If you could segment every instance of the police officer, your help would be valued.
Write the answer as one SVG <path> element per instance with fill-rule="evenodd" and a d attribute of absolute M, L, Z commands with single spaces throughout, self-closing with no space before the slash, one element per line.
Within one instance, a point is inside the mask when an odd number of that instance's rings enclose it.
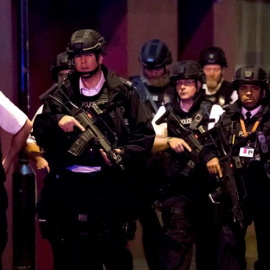
<path fill-rule="evenodd" d="M 258 260 L 256 269 L 270 269 L 269 251 L 270 231 L 269 232 L 270 221 L 268 211 L 270 204 L 269 189 L 270 191 L 269 170 L 270 125 L 268 97 L 268 77 L 265 71 L 259 67 L 255 67 L 243 66 L 236 71 L 233 81 L 233 86 L 238 92 L 239 100 L 233 104 L 230 104 L 217 124 L 220 136 L 214 137 L 215 143 L 211 140 L 206 143 L 200 154 L 210 173 L 222 177 L 225 172 L 224 167 L 220 165 L 220 158 L 222 158 L 220 145 L 224 146 L 225 152 L 232 153 L 231 155 L 236 162 L 232 162 L 232 167 L 236 168 L 234 175 L 240 200 L 235 201 L 228 199 L 232 194 L 229 192 L 225 192 L 224 196 L 220 196 L 220 206 L 218 249 L 218 262 L 217 269 L 246 269 L 245 250 L 245 238 L 246 230 L 251 221 L 254 221 L 257 242 Z M 238 205 L 237 209 L 232 207 Z"/>
<path fill-rule="evenodd" d="M 153 118 L 153 116 L 157 111 L 160 106 L 164 104 L 167 100 L 171 98 L 172 88 L 170 82 L 170 77 L 169 70 L 167 67 L 172 61 L 172 57 L 171 52 L 166 44 L 162 41 L 157 39 L 147 41 L 142 47 L 139 57 L 139 61 L 142 67 L 142 74 L 139 76 L 134 76 L 130 78 L 143 101 L 147 104 L 150 117 Z"/>
<path fill-rule="evenodd" d="M 225 80 L 224 79 L 224 73 L 227 66 L 227 62 L 224 51 L 218 47 L 208 47 L 201 51 L 199 58 L 199 62 L 202 67 L 206 77 L 206 99 L 209 100 L 215 104 L 218 104 L 223 107 L 225 105 L 235 101 L 237 97 L 236 93 L 233 91 L 231 83 Z"/>
<path fill-rule="evenodd" d="M 72 72 L 70 71 L 74 69 L 74 59 L 70 59 L 68 58 L 68 54 L 66 52 L 62 52 L 57 55 L 55 60 L 53 64 L 50 69 L 52 78 L 55 82 L 62 80 L 67 76 L 68 72 Z M 42 151 L 36 143 L 35 137 L 34 136 L 30 134 L 27 140 L 25 149 L 27 154 L 32 161 L 35 162 L 36 166 L 38 170 L 42 170 L 45 169 L 47 173 L 50 170 L 49 165 L 42 152 Z M 38 109 L 33 118 L 33 120 L 35 119 L 36 115 L 41 113 L 43 109 L 43 105 L 41 105 Z"/>
<path fill-rule="evenodd" d="M 171 52 L 166 44 L 160 40 L 153 39 L 146 42 L 142 47 L 139 56 L 139 61 L 142 68 L 141 76 L 134 76 L 130 78 L 134 85 L 142 100 L 146 106 L 149 117 L 152 121 L 153 126 L 158 137 L 167 137 L 167 132 L 166 123 L 160 126 L 156 125 L 153 119 L 160 107 L 171 100 L 173 95 L 173 87 L 170 81 L 170 76 L 168 66 L 172 61 L 172 57 Z M 145 167 L 141 167 L 140 181 L 137 180 L 138 199 L 137 206 L 140 221 L 142 228 L 142 242 L 145 256 L 149 269 L 158 269 L 160 242 L 163 237 L 163 230 L 160 225 L 153 207 L 153 203 L 162 196 L 161 185 L 166 177 L 168 153 L 164 152 L 160 152 L 152 155 L 145 165 Z"/>
<path fill-rule="evenodd" d="M 103 265 L 108 269 L 132 269 L 132 258 L 125 241 L 130 237 L 127 222 L 129 218 L 129 184 L 125 175 L 131 167 L 138 165 L 137 161 L 151 150 L 154 138 L 154 133 L 143 106 L 137 93 L 131 90 L 131 83 L 110 71 L 103 65 L 103 58 L 106 53 L 106 43 L 104 38 L 96 31 L 92 29 L 83 29 L 73 33 L 68 43 L 67 52 L 70 58 L 74 58 L 75 66 L 75 71 L 71 74 L 59 86 L 55 94 L 51 93 L 54 98 L 45 95 L 45 100 L 43 113 L 37 116 L 34 123 L 34 134 L 38 143 L 46 152 L 51 170 L 45 180 L 38 205 L 39 217 L 44 223 L 43 235 L 49 239 L 53 249 L 55 269 L 102 269 Z M 67 108 L 72 105 L 68 99 L 76 106 L 85 110 L 95 119 L 95 125 L 115 149 L 116 159 L 111 159 L 106 155 L 106 151 L 101 146 L 105 139 L 101 138 L 100 145 L 97 138 L 88 137 L 85 149 L 81 155 L 76 155 L 71 147 L 78 137 L 82 139 L 87 127 L 82 125 Z M 122 172 L 123 165 L 121 161 L 122 157 L 126 173 Z M 82 141 L 76 145 L 81 146 Z"/>
<path fill-rule="evenodd" d="M 158 207 L 162 214 L 164 236 L 162 245 L 160 249 L 160 269 L 189 269 L 191 264 L 194 235 L 196 230 L 196 236 L 200 235 L 198 229 L 204 223 L 199 224 L 195 223 L 202 218 L 204 222 L 208 224 L 208 219 L 211 215 L 208 209 L 207 191 L 208 189 L 207 176 L 207 172 L 199 163 L 198 154 L 206 138 L 206 131 L 210 128 L 212 115 L 219 116 L 223 111 L 221 107 L 204 100 L 204 89 L 201 87 L 204 82 L 204 76 L 201 66 L 195 61 L 181 61 L 172 66 L 171 79 L 175 88 L 175 94 L 171 103 L 166 105 L 167 110 L 157 122 L 161 122 L 167 118 L 168 128 L 168 138 L 156 138 L 154 143 L 153 152 L 167 150 L 170 154 L 170 158 L 168 166 L 168 171 L 166 197 L 158 202 Z M 198 245 L 197 254 L 201 256 L 201 250 Z M 204 230 L 203 234 L 208 234 Z"/>
<path fill-rule="evenodd" d="M 74 60 L 69 58 L 67 52 L 62 52 L 58 54 L 57 54 L 56 58 L 52 65 L 50 69 L 51 70 L 51 74 L 53 81 L 57 82 L 65 77 L 69 71 L 70 72 L 75 67 Z"/>

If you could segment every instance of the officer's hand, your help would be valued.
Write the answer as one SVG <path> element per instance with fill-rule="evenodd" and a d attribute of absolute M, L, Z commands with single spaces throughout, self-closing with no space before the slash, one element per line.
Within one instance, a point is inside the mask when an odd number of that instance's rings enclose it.
<path fill-rule="evenodd" d="M 58 125 L 62 130 L 66 132 L 70 132 L 74 131 L 74 128 L 75 126 L 79 128 L 82 132 L 86 130 L 84 128 L 74 117 L 66 115 L 58 122 Z"/>
<path fill-rule="evenodd" d="M 218 174 L 221 179 L 222 175 L 222 171 L 220 167 L 219 161 L 217 157 L 215 157 L 213 158 L 206 163 L 206 166 L 210 174 Z"/>
<path fill-rule="evenodd" d="M 182 139 L 180 138 L 172 137 L 169 143 L 170 146 L 175 152 L 180 153 L 184 151 L 186 148 L 190 153 L 192 150 L 188 144 Z"/>
<path fill-rule="evenodd" d="M 36 165 L 38 170 L 42 170 L 45 169 L 48 173 L 50 172 L 50 168 L 48 163 L 47 160 L 40 156 L 36 157 Z"/>
<path fill-rule="evenodd" d="M 111 161 L 108 157 L 104 150 L 103 149 L 99 149 L 100 152 L 104 160 L 107 165 L 112 166 L 112 162 Z M 118 155 L 119 154 L 121 153 L 121 149 L 115 149 L 115 151 Z"/>

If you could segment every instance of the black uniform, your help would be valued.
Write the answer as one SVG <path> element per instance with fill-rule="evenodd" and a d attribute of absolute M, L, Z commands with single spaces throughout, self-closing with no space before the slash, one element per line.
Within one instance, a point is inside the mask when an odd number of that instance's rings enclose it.
<path fill-rule="evenodd" d="M 169 148 L 169 150 L 157 153 L 148 162 L 148 164 L 155 164 L 155 166 L 148 166 L 148 174 L 152 172 L 152 176 L 145 180 L 148 185 L 148 200 L 147 207 L 144 208 L 144 215 L 139 216 L 144 230 L 144 240 L 152 240 L 152 244 L 145 242 L 145 252 L 148 257 L 150 269 L 189 269 L 192 257 L 193 240 L 195 225 L 199 221 L 198 214 L 202 213 L 201 208 L 206 213 L 211 213 L 204 207 L 211 207 L 207 197 L 207 183 L 203 181 L 208 179 L 206 169 L 197 164 L 194 169 L 186 165 L 190 161 L 190 157 L 184 153 L 178 154 Z M 209 115 L 212 105 L 210 102 L 203 101 L 204 91 L 201 89 L 195 99 L 192 107 L 188 113 L 183 111 L 179 106 L 179 101 L 175 96 L 172 100 L 172 109 L 185 128 L 189 129 L 192 122 L 199 112 L 203 115 L 203 118 L 195 128 L 195 132 L 199 135 L 201 143 L 205 140 L 204 135 L 196 130 L 201 126 L 205 131 L 209 122 Z M 170 116 L 168 119 L 168 135 L 174 137 L 182 137 L 184 132 L 179 132 L 178 124 Z M 159 213 L 162 217 L 162 221 L 158 220 Z M 197 181 L 199 176 L 201 181 Z M 199 205 L 201 209 L 196 209 Z"/>
<path fill-rule="evenodd" d="M 160 204 L 164 225 L 164 236 L 161 254 L 161 269 L 189 269 L 193 253 L 194 235 L 202 237 L 201 230 L 206 227 L 202 220 L 207 220 L 207 224 L 210 224 L 209 218 L 211 217 L 210 212 L 211 206 L 207 198 L 208 188 L 207 178 L 208 174 L 205 168 L 199 164 L 197 153 L 191 156 L 186 152 L 178 154 L 171 149 L 169 149 L 170 159 L 168 167 L 168 173 L 166 189 L 166 196 Z M 185 129 L 192 131 L 200 144 L 203 144 L 206 138 L 207 125 L 209 122 L 209 115 L 212 104 L 203 100 L 205 92 L 201 89 L 196 95 L 192 106 L 188 112 L 184 112 L 179 106 L 179 101 L 177 98 L 173 99 L 172 109 L 179 122 L 181 122 Z M 168 135 L 171 137 L 177 137 L 182 138 L 187 141 L 186 136 L 186 130 L 179 128 L 178 122 L 173 118 L 169 116 L 168 121 Z M 192 126 L 199 113 L 203 116 L 197 125 Z M 197 255 L 203 258 L 201 254 L 202 250 L 198 248 L 198 252 Z M 199 247 L 201 240 L 197 238 Z M 205 236 L 208 233 L 204 231 Z M 203 263 L 198 260 L 198 263 Z"/>
<path fill-rule="evenodd" d="M 222 107 L 227 104 L 231 103 L 231 96 L 233 92 L 232 85 L 230 82 L 224 80 L 221 85 L 217 92 L 214 94 L 209 95 L 205 95 L 205 100 L 212 102 L 213 104 L 217 104 L 221 106 Z"/>
<path fill-rule="evenodd" d="M 255 149 L 253 157 L 240 157 L 240 165 L 236 172 L 242 177 L 236 177 L 236 182 L 240 196 L 240 201 L 244 215 L 244 228 L 241 229 L 238 222 L 233 222 L 232 211 L 232 206 L 227 196 L 221 197 L 221 204 L 219 205 L 218 232 L 218 262 L 217 269 L 239 269 L 243 270 L 246 269 L 245 252 L 245 236 L 247 227 L 253 219 L 255 226 L 257 240 L 258 258 L 258 269 L 270 269 L 270 261 L 269 259 L 270 249 L 269 245 L 270 241 L 270 220 L 268 210 L 270 206 L 270 195 L 269 197 L 270 186 L 268 166 L 270 141 L 270 128 L 269 105 L 263 105 L 260 111 L 248 121 L 243 119 L 241 112 L 241 105 L 238 100 L 236 103 L 229 105 L 218 124 L 221 126 L 223 135 L 227 140 L 228 144 L 226 147 L 226 151 L 243 139 L 244 134 L 240 124 L 240 119 L 242 119 L 248 133 L 250 133 L 256 122 L 259 124 L 256 130 L 256 136 L 251 136 L 249 140 L 242 145 L 241 144 L 233 150 L 232 155 L 238 157 L 241 147 L 246 147 L 246 149 Z M 214 142 L 210 140 L 204 147 L 200 154 L 202 161 L 206 163 L 218 154 Z M 261 144 L 258 139 L 259 134 L 263 134 L 266 139 L 265 143 Z M 217 145 L 221 144 L 218 136 L 215 139 Z"/>
<path fill-rule="evenodd" d="M 105 66 L 101 67 L 106 81 L 99 94 L 92 97 L 86 97 L 80 94 L 79 85 L 79 75 L 75 71 L 69 78 L 70 86 L 63 89 L 73 103 L 87 111 L 90 110 L 92 102 L 96 102 L 102 112 L 100 116 L 118 138 L 116 147 L 123 147 L 123 156 L 126 172 L 124 173 L 114 167 L 106 165 L 99 152 L 100 146 L 93 141 L 88 148 L 79 158 L 70 155 L 67 151 L 77 136 L 76 132 L 68 133 L 63 132 L 58 126 L 59 120 L 68 113 L 62 106 L 51 100 L 46 101 L 43 113 L 37 116 L 34 123 L 34 134 L 38 143 L 46 152 L 51 171 L 44 181 L 44 185 L 38 205 L 39 217 L 45 227 L 44 234 L 51 242 L 53 248 L 55 269 L 103 269 L 103 263 L 107 269 L 132 269 L 132 257 L 126 246 L 126 240 L 131 236 L 126 234 L 127 222 L 132 216 L 130 205 L 132 183 L 130 175 L 127 182 L 127 174 L 138 165 L 140 160 L 151 151 L 154 138 L 154 133 L 146 115 L 145 107 L 143 106 L 137 93 L 131 91 L 129 86 L 115 74 L 107 70 Z M 67 168 L 73 165 L 83 165 L 95 167 L 102 167 L 100 171 L 88 173 L 73 172 Z M 116 137 L 109 132 L 103 132 L 113 144 Z M 64 101 L 61 93 L 57 98 Z M 98 128 L 102 130 L 102 125 Z"/>
<path fill-rule="evenodd" d="M 168 154 L 165 150 L 161 152 L 152 155 L 141 169 L 141 180 L 138 184 L 137 187 L 140 200 L 137 205 L 139 206 L 138 211 L 139 219 L 142 226 L 142 240 L 145 256 L 150 270 L 159 269 L 160 261 L 160 250 L 163 243 L 164 232 L 160 225 L 153 206 L 154 202 L 161 199 L 164 195 L 163 185 L 166 181 L 167 176 Z M 130 78 L 134 85 L 136 90 L 140 96 L 141 100 L 145 103 L 150 121 L 152 120 L 158 108 L 163 105 L 172 100 L 174 91 L 173 87 L 169 82 L 169 74 L 167 74 L 168 78 L 168 82 L 165 86 L 160 87 L 149 85 L 142 81 L 141 76 L 134 76 Z"/>

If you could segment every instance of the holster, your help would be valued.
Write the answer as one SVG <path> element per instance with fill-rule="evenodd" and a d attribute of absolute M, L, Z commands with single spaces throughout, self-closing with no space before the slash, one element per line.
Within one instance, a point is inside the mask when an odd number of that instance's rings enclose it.
<path fill-rule="evenodd" d="M 134 240 L 137 227 L 136 222 L 136 220 L 134 219 L 130 219 L 122 222 L 121 230 L 125 239 L 130 240 Z"/>
<path fill-rule="evenodd" d="M 153 206 L 153 208 L 156 214 L 158 220 L 161 227 L 164 227 L 163 215 L 162 214 L 163 208 L 163 204 L 161 202 L 157 201 L 155 201 L 152 206 Z"/>

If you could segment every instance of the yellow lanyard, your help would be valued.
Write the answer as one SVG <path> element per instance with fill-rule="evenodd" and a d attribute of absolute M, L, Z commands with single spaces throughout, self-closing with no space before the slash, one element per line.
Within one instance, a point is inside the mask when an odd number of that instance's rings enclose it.
<path fill-rule="evenodd" d="M 240 122 L 242 130 L 244 134 L 244 138 L 245 137 L 248 135 L 246 129 L 245 123 L 244 123 L 243 119 L 240 119 Z M 260 121 L 257 120 L 254 125 L 251 131 L 251 133 L 256 131 L 256 129 L 257 129 L 260 122 Z"/>

